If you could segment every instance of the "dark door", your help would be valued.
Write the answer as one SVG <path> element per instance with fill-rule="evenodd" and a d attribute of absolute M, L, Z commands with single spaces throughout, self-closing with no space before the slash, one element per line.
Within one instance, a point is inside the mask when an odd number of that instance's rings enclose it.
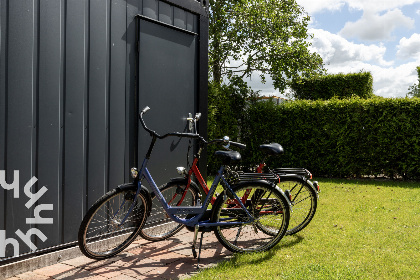
<path fill-rule="evenodd" d="M 139 111 L 148 106 L 152 109 L 143 116 L 147 126 L 159 134 L 164 134 L 170 132 L 189 132 L 187 120 L 188 113 L 196 114 L 198 89 L 197 60 L 198 56 L 197 49 L 197 35 L 191 32 L 149 21 L 144 19 L 140 19 L 139 26 Z M 148 165 L 149 170 L 158 186 L 166 182 L 171 178 L 179 176 L 176 172 L 177 165 L 186 167 L 188 146 L 190 140 L 185 138 L 170 137 L 163 140 L 158 140 Z M 139 167 L 148 149 L 151 138 L 139 124 L 139 138 L 138 145 Z M 189 160 L 191 164 L 192 159 L 190 151 Z"/>

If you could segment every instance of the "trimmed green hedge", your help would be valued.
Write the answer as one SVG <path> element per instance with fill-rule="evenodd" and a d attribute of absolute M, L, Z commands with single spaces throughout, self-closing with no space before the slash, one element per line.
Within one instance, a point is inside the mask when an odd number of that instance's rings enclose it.
<path fill-rule="evenodd" d="M 299 79 L 292 82 L 291 87 L 293 91 L 293 94 L 296 99 L 319 100 L 327 100 L 334 97 L 346 99 L 353 97 L 369 98 L 373 97 L 373 79 L 371 73 L 367 72 L 359 72 L 361 73 L 339 74 L 326 75 L 308 79 L 304 78 Z"/>
<path fill-rule="evenodd" d="M 249 107 L 241 129 L 241 140 L 249 146 L 246 151 L 242 153 L 245 165 L 254 165 L 260 161 L 262 156 L 258 150 L 258 146 L 263 143 L 277 142 L 281 144 L 285 150 L 285 155 L 270 158 L 267 162 L 276 167 L 304 167 L 311 171 L 315 176 L 322 176 L 343 177 L 367 175 L 412 178 L 420 178 L 420 99 L 388 99 L 380 98 L 366 99 L 354 98 L 346 100 L 334 99 L 326 101 L 307 101 L 303 100 L 292 102 L 279 106 L 269 102 L 259 102 Z"/>

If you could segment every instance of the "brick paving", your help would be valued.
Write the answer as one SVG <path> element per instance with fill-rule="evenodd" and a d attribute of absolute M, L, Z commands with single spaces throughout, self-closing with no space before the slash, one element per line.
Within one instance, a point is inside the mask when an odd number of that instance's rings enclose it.
<path fill-rule="evenodd" d="M 82 256 L 55 264 L 11 277 L 10 280 L 21 280 L 30 279 L 32 280 L 73 279 L 106 280 L 104 279 L 122 280 L 145 279 L 183 279 L 187 278 L 191 275 L 200 272 L 197 268 L 197 259 L 193 259 L 191 247 L 193 237 L 193 233 L 185 229 L 167 240 L 159 242 L 150 242 L 142 239 L 138 239 L 119 255 L 109 259 L 97 261 Z M 222 246 L 212 232 L 204 233 L 200 264 L 200 269 L 210 267 L 221 261 L 230 257 L 231 253 Z"/>

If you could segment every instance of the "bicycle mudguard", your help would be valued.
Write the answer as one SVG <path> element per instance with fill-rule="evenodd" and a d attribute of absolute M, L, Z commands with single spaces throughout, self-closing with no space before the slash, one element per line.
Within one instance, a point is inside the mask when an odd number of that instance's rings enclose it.
<path fill-rule="evenodd" d="M 280 177 L 280 181 L 288 181 L 295 180 L 304 181 L 308 181 L 305 176 L 298 174 L 281 174 L 275 173 Z"/>
<path fill-rule="evenodd" d="M 183 177 L 176 177 L 174 178 L 170 178 L 170 182 L 179 182 L 187 184 L 187 178 Z"/>
<path fill-rule="evenodd" d="M 141 188 L 140 193 L 144 195 L 145 199 L 147 200 L 147 204 L 149 207 L 149 209 L 147 211 L 147 216 L 149 216 L 151 211 L 152 205 L 152 199 L 151 195 L 149 191 L 146 187 L 142 185 Z M 126 189 L 137 188 L 137 183 L 131 182 L 133 183 L 128 183 L 120 185 L 116 188 L 123 190 Z"/>
<path fill-rule="evenodd" d="M 183 177 L 175 177 L 170 179 L 170 183 L 176 183 L 183 184 L 187 185 L 188 181 L 187 178 Z M 195 193 L 199 195 L 199 196 L 204 194 L 202 193 L 201 193 L 200 189 L 194 181 L 191 181 L 190 185 L 190 189 L 191 187 Z M 152 198 L 154 194 L 152 192 Z M 205 193 L 204 196 L 205 198 Z"/>

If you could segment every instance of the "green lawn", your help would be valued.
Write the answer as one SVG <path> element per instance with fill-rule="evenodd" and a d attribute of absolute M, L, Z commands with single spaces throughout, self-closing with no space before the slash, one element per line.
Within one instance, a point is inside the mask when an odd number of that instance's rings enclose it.
<path fill-rule="evenodd" d="M 195 279 L 420 279 L 420 182 L 403 182 L 368 180 L 332 180 L 320 179 L 321 192 L 316 215 L 308 227 L 293 236 L 287 236 L 272 250 L 262 253 L 235 255 L 231 260 L 224 262 L 213 268 L 204 270 L 192 278 Z"/>

